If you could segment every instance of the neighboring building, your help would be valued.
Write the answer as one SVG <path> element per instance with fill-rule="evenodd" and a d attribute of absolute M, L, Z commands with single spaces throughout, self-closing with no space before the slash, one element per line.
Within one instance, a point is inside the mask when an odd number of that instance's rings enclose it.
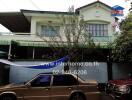
<path fill-rule="evenodd" d="M 67 16 L 72 13 L 65 12 L 61 12 L 43 11 L 23 10 L 20 11 L 22 12 L 4 12 L 0 13 L 0 23 L 11 31 L 11 34 L 1 35 L 0 36 L 0 50 L 8 52 L 9 57 L 25 59 L 25 56 L 30 59 L 34 58 L 39 59 L 43 58 L 43 53 L 45 53 L 49 51 L 48 46 L 45 41 L 38 36 L 47 37 L 55 36 L 62 35 L 63 35 L 63 31 L 61 23 L 61 17 L 62 15 Z M 104 48 L 109 42 L 113 41 L 115 32 L 113 26 L 114 21 L 115 23 L 115 19 L 111 14 L 111 7 L 99 1 L 97 1 L 82 7 L 76 9 L 76 13 L 78 17 L 78 18 L 83 17 L 87 24 L 87 29 L 88 31 L 91 35 L 95 43 L 100 43 Z M 52 28 L 53 27 L 56 29 L 52 31 Z M 51 23 L 52 25 L 52 27 L 51 28 Z"/>

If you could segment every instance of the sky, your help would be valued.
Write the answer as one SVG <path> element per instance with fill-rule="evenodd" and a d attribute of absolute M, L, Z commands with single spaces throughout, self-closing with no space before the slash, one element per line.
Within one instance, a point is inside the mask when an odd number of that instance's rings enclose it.
<path fill-rule="evenodd" d="M 88 4 L 94 2 L 98 0 L 0 0 L 0 12 L 13 12 L 20 11 L 20 9 L 34 10 L 55 11 L 67 11 L 70 6 L 74 5 L 75 9 Z M 99 0 L 102 2 L 112 7 L 112 6 L 119 5 L 125 8 L 124 12 L 125 16 L 128 14 L 128 10 L 130 9 L 130 3 L 132 0 L 130 0 L 126 2 L 124 1 L 126 0 Z M 0 24 L 0 32 L 10 32 L 2 26 Z"/>

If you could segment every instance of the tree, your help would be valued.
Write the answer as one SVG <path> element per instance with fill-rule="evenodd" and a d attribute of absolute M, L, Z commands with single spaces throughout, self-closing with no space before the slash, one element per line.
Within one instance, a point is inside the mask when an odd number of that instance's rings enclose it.
<path fill-rule="evenodd" d="M 40 37 L 45 41 L 54 52 L 54 57 L 56 57 L 56 56 L 61 54 L 68 55 L 69 57 L 69 61 L 78 61 L 78 60 L 83 58 L 82 49 L 83 48 L 95 48 L 95 45 L 91 37 L 90 33 L 88 33 L 87 29 L 87 25 L 84 20 L 82 15 L 79 19 L 78 13 L 77 15 L 74 11 L 74 7 L 72 6 L 69 10 L 67 15 L 62 15 L 58 17 L 60 19 L 62 28 L 62 33 L 56 37 L 44 37 L 38 36 Z M 53 30 L 55 30 L 54 28 L 53 26 Z M 51 25 L 52 27 L 52 22 Z"/>
<path fill-rule="evenodd" d="M 130 12 L 130 13 L 120 24 L 121 35 L 119 35 L 113 43 L 112 57 L 114 61 L 121 62 L 131 62 L 132 60 L 132 12 Z"/>

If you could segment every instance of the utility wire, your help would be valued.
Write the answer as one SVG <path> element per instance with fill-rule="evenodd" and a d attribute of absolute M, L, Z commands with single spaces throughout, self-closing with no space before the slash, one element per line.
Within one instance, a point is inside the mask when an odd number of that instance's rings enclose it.
<path fill-rule="evenodd" d="M 38 10 L 40 10 L 40 8 L 35 4 L 33 0 L 29 0 L 32 5 Z"/>

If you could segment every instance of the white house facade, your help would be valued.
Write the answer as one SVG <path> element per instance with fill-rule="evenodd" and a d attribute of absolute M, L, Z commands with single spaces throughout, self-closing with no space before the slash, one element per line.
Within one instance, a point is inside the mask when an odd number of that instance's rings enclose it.
<path fill-rule="evenodd" d="M 63 36 L 64 35 L 63 32 L 61 17 L 62 15 L 66 16 L 70 16 L 68 12 L 61 12 L 43 11 L 39 11 L 25 10 L 21 10 L 21 12 L 18 12 L 0 13 L 0 23 L 2 24 L 11 31 L 12 34 L 5 34 L 7 35 L 1 34 L 0 37 L 0 44 L 2 45 L 10 44 L 10 42 L 11 40 L 19 42 L 19 44 L 23 46 L 34 45 L 38 45 L 42 46 L 45 44 L 41 43 L 44 41 L 39 37 L 38 38 L 38 34 L 45 37 L 55 36 L 58 34 Z M 113 41 L 114 37 L 115 31 L 113 27 L 113 23 L 115 22 L 115 18 L 112 16 L 111 15 L 111 7 L 99 1 L 92 3 L 77 9 L 76 10 L 77 15 L 80 19 L 80 17 L 83 17 L 85 22 L 87 23 L 87 29 L 88 31 L 91 35 L 95 43 L 99 43 L 103 45 Z M 50 28 L 51 28 L 50 25 L 52 22 L 52 27 L 53 27 L 57 30 L 51 31 Z"/>
<path fill-rule="evenodd" d="M 74 13 L 65 12 L 45 11 L 23 10 L 19 12 L 0 12 L 0 23 L 8 29 L 10 30 L 10 33 L 6 34 L 0 32 L 0 51 L 2 51 L 7 52 L 8 58 L 8 59 L 19 60 L 25 60 L 17 63 L 31 64 L 29 63 L 39 63 L 34 61 L 35 60 L 42 61 L 47 61 L 46 57 L 47 59 L 52 58 L 51 53 L 54 57 L 54 54 L 49 51 L 53 51 L 49 48 L 49 45 L 44 41 L 43 37 L 49 38 L 50 37 L 57 37 L 61 35 L 64 42 L 65 40 L 65 35 L 63 31 L 63 27 L 62 22 L 63 18 L 61 17 L 67 17 L 75 13 L 78 18 L 78 19 L 83 18 L 85 22 L 86 28 L 88 32 L 93 40 L 95 44 L 100 44 L 102 48 L 101 49 L 96 48 L 98 52 L 93 52 L 96 50 L 94 49 L 84 48 L 84 52 L 81 48 L 79 55 L 83 55 L 82 59 L 86 61 L 83 62 L 99 61 L 101 65 L 95 67 L 91 66 L 86 68 L 87 72 L 88 70 L 88 75 L 84 78 L 91 79 L 95 79 L 99 81 L 97 82 L 105 82 L 108 80 L 108 76 L 112 76 L 106 74 L 112 74 L 109 70 L 108 62 L 109 52 L 108 44 L 112 42 L 115 38 L 115 27 L 114 29 L 113 25 L 115 22 L 115 17 L 111 16 L 111 12 L 112 8 L 109 6 L 99 1 L 97 1 L 92 3 L 76 9 Z M 32 70 L 26 70 L 26 72 L 24 68 L 20 68 L 24 70 L 18 70 L 17 67 L 13 67 L 10 71 L 10 76 L 11 82 L 14 82 L 14 79 L 24 78 L 28 76 L 25 75 L 30 75 L 32 74 Z M 18 73 L 22 73 L 20 77 L 17 77 Z M 60 57 L 67 56 L 63 54 L 64 55 L 58 56 Z M 94 59 L 92 58 L 96 58 L 96 55 L 98 59 Z M 29 62 L 28 61 L 28 60 L 34 60 Z M 42 70 L 41 70 L 37 72 L 42 72 Z M 62 53 L 64 53 L 63 50 Z M 49 41 L 52 42 L 54 41 Z"/>

